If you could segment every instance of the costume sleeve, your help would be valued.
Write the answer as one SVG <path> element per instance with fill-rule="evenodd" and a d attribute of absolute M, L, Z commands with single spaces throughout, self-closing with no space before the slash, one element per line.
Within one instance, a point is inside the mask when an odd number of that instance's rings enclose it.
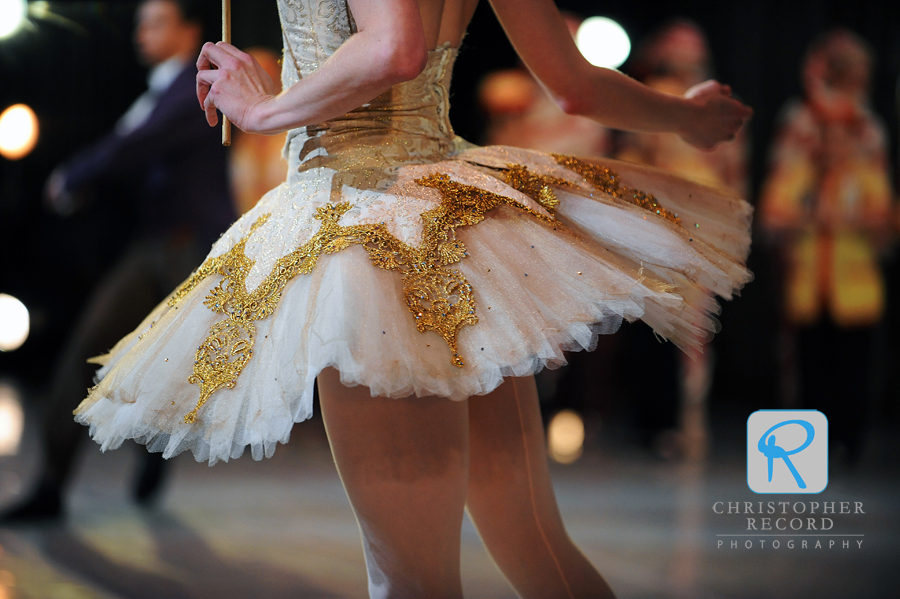
<path fill-rule="evenodd" d="M 798 226 L 803 220 L 805 208 L 804 201 L 807 195 L 812 192 L 816 182 L 816 172 L 811 157 L 814 141 L 807 112 L 797 105 L 787 111 L 773 148 L 771 160 L 770 172 L 764 184 L 760 201 L 760 215 L 763 227 L 770 229 Z"/>
<path fill-rule="evenodd" d="M 892 189 L 889 172 L 889 165 L 887 143 L 887 129 L 883 122 L 874 115 L 870 115 L 866 122 L 865 138 L 867 143 L 861 166 L 861 175 L 865 208 L 870 219 L 880 220 L 889 218 L 892 206 Z"/>

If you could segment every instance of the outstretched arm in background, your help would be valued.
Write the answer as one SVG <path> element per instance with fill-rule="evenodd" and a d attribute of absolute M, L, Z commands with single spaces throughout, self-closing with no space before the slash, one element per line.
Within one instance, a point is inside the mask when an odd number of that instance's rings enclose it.
<path fill-rule="evenodd" d="M 608 127 L 625 130 L 649 132 L 675 132 L 693 145 L 707 149 L 732 138 L 745 120 L 752 116 L 752 110 L 730 97 L 731 88 L 713 81 L 700 84 L 681 97 L 658 92 L 614 70 L 593 66 L 580 54 L 564 21 L 555 5 L 549 0 L 491 0 L 492 6 L 515 49 L 526 65 L 567 113 L 588 117 Z"/>

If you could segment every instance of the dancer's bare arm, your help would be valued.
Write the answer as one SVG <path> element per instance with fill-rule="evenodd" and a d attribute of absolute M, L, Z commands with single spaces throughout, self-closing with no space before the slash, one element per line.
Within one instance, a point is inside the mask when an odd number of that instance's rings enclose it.
<path fill-rule="evenodd" d="M 660 93 L 631 79 L 617 71 L 593 66 L 580 54 L 568 29 L 552 0 L 490 0 L 496 14 L 520 57 L 566 112 L 588 117 L 612 128 L 636 131 L 677 133 L 690 143 L 703 148 L 711 148 L 717 143 L 732 138 L 742 123 L 752 115 L 752 110 L 731 98 L 729 87 L 712 81 L 702 84 L 683 97 Z"/>
<path fill-rule="evenodd" d="M 216 108 L 223 112 L 241 130 L 260 133 L 275 133 L 337 117 L 369 101 L 395 84 L 415 77 L 424 67 L 427 56 L 425 37 L 417 3 L 413 0 L 349 0 L 348 4 L 356 22 L 358 32 L 350 37 L 320 68 L 275 97 L 271 80 L 253 58 L 227 43 L 205 44 L 197 61 L 198 70 L 197 83 L 198 100 L 206 112 L 210 126 L 217 123 Z"/>

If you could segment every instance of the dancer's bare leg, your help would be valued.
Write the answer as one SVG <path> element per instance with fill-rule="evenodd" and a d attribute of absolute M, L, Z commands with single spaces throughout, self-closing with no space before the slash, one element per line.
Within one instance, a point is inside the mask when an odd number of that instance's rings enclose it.
<path fill-rule="evenodd" d="M 493 558 L 519 594 L 525 598 L 556 599 L 614 597 L 606 582 L 571 541 L 563 525 L 550 479 L 536 389 L 533 377 L 507 379 L 503 385 L 487 396 L 469 398 L 469 436 L 470 458 L 467 508 Z"/>
<path fill-rule="evenodd" d="M 468 457 L 468 414 L 466 401 L 458 402 L 443 398 L 415 398 L 395 399 L 371 396 L 366 387 L 347 388 L 340 384 L 338 371 L 327 369 L 317 378 L 321 408 L 335 462 L 361 529 L 369 579 L 369 595 L 374 598 L 462 598 L 459 566 L 461 527 L 466 497 Z"/>

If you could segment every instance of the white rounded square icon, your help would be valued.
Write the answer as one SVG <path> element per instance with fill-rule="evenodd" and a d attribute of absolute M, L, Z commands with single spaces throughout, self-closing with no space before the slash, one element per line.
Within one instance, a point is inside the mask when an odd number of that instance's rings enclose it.
<path fill-rule="evenodd" d="M 828 419 L 822 412 L 815 410 L 759 410 L 750 415 L 747 422 L 747 478 L 749 488 L 756 493 L 795 493 L 814 494 L 822 492 L 828 484 Z"/>

